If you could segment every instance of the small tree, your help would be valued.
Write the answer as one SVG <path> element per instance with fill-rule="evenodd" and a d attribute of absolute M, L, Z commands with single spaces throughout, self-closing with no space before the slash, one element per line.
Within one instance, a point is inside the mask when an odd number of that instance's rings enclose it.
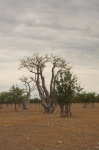
<path fill-rule="evenodd" d="M 90 93 L 85 92 L 81 92 L 83 93 L 78 94 L 77 98 L 82 104 L 83 102 L 83 107 L 86 108 L 87 106 L 87 105 L 91 103 L 92 107 L 94 107 L 94 103 L 96 102 L 97 97 L 95 93 L 93 92 L 88 92 Z"/>
<path fill-rule="evenodd" d="M 31 92 L 34 90 L 35 90 L 35 85 L 32 85 L 32 88 L 30 84 L 32 83 L 30 82 L 32 82 L 34 81 L 30 78 L 23 76 L 20 78 L 21 82 L 23 82 L 25 87 L 25 90 L 24 90 L 26 94 L 25 95 L 24 99 L 22 101 L 22 105 L 23 109 L 27 109 L 28 111 L 28 108 L 30 101 Z"/>
<path fill-rule="evenodd" d="M 94 92 L 90 92 L 89 94 L 88 92 L 89 98 L 89 102 L 91 103 L 92 107 L 93 108 L 94 108 L 94 104 L 96 101 L 96 93 Z"/>
<path fill-rule="evenodd" d="M 3 107 L 4 101 L 5 103 L 5 92 L 1 92 L 0 95 L 0 102 L 1 106 L 0 104 L 0 109 L 4 108 Z"/>
<path fill-rule="evenodd" d="M 96 102 L 99 103 L 99 94 L 97 94 L 96 98 Z"/>
<path fill-rule="evenodd" d="M 15 111 L 17 111 L 17 104 L 23 103 L 22 102 L 22 100 L 24 96 L 24 89 L 20 89 L 17 85 L 15 87 L 14 85 L 10 88 L 9 93 L 10 91 L 10 98 L 13 102 L 15 105 Z"/>
<path fill-rule="evenodd" d="M 12 102 L 10 98 L 10 92 L 6 91 L 5 92 L 1 92 L 0 95 L 0 99 L 1 107 L 0 108 L 3 108 L 3 106 L 1 105 L 6 104 L 8 107 L 8 104 L 11 104 Z"/>
<path fill-rule="evenodd" d="M 75 95 L 76 93 L 81 91 L 81 89 L 79 85 L 77 83 L 77 77 L 72 74 L 71 69 L 72 68 L 66 68 L 68 69 L 64 71 L 61 71 L 60 75 L 59 73 L 59 76 L 56 81 L 56 92 L 58 104 L 60 105 L 61 113 L 61 117 L 68 117 L 70 114 L 70 116 L 72 115 L 71 110 L 71 106 L 73 102 L 73 100 L 75 97 Z"/>
<path fill-rule="evenodd" d="M 76 100 L 80 102 L 81 103 L 83 103 L 83 107 L 86 108 L 86 107 L 89 102 L 88 94 L 85 92 L 81 92 L 83 93 L 78 93 L 76 97 Z"/>

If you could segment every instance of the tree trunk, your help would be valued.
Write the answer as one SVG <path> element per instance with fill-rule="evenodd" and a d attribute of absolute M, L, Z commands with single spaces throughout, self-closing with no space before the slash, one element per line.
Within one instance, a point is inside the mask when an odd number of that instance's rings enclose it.
<path fill-rule="evenodd" d="M 65 117 L 72 116 L 71 110 L 70 107 L 71 109 L 71 104 L 63 104 L 65 105 L 60 105 L 61 113 L 61 117 Z"/>
<path fill-rule="evenodd" d="M 44 107 L 44 114 L 50 114 L 51 110 L 50 112 L 50 107 Z"/>
<path fill-rule="evenodd" d="M 71 103 L 69 104 L 67 104 L 67 117 L 70 116 L 72 116 L 71 109 Z"/>
<path fill-rule="evenodd" d="M 22 107 L 24 110 L 28 110 L 29 104 L 30 103 L 29 99 L 26 99 L 22 100 Z"/>
<path fill-rule="evenodd" d="M 61 117 L 64 117 L 64 105 L 60 105 L 61 113 Z"/>
<path fill-rule="evenodd" d="M 48 91 L 45 85 L 45 80 L 42 74 L 42 70 L 40 75 L 39 74 L 38 72 L 37 77 L 37 82 L 36 83 L 39 94 L 40 97 L 42 102 L 42 106 L 44 107 L 44 113 L 49 113 L 47 114 L 51 113 L 52 108 L 51 110 L 52 106 L 51 105 L 51 99 Z M 40 84 L 39 80 L 40 80 L 39 77 L 41 75 L 42 85 L 41 87 L 40 85 L 39 82 Z"/>

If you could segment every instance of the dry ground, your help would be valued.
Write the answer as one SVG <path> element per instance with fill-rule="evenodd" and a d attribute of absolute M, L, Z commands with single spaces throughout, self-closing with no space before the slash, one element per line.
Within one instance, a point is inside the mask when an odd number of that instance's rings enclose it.
<path fill-rule="evenodd" d="M 31 104 L 28 111 L 23 111 L 22 108 L 18 108 L 17 112 L 14 111 L 14 106 L 12 105 L 8 107 L 4 106 L 4 108 L 0 110 L 0 150 L 92 150 L 99 149 L 99 104 L 96 104 L 94 109 L 89 104 L 88 108 L 84 108 L 83 109 L 82 104 L 73 104 L 72 106 L 72 110 L 73 116 L 68 118 L 60 118 L 59 108 L 57 108 L 57 110 L 56 114 L 46 115 L 43 114 L 43 110 L 42 106 Z"/>

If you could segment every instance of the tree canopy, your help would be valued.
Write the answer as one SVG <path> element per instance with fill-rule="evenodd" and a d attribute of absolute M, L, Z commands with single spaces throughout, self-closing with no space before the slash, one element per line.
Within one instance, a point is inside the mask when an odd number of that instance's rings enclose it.
<path fill-rule="evenodd" d="M 21 60 L 20 61 L 20 69 L 22 68 L 26 68 L 28 71 L 32 73 L 32 74 L 31 78 L 34 83 L 35 83 L 40 97 L 42 102 L 42 106 L 44 107 L 45 112 L 49 113 L 54 111 L 56 106 L 55 99 L 53 99 L 53 94 L 55 90 L 55 83 L 57 78 L 61 71 L 62 70 L 67 70 L 65 69 L 70 68 L 69 64 L 66 61 L 66 60 L 60 57 L 51 55 L 40 56 L 39 54 L 34 54 L 34 55 L 30 57 L 26 57 Z M 45 79 L 46 79 L 44 75 L 44 70 L 47 64 L 47 63 L 51 63 L 52 65 L 51 71 L 50 88 L 50 92 L 48 89 L 46 85 Z"/>
<path fill-rule="evenodd" d="M 61 116 L 64 117 L 68 117 L 66 116 L 71 115 L 71 111 L 70 109 L 71 105 L 73 102 L 75 98 L 75 95 L 82 90 L 82 89 L 78 83 L 77 82 L 77 77 L 71 72 L 71 68 L 68 68 L 68 69 L 61 71 L 61 72 L 58 77 L 56 81 L 56 92 L 58 104 L 60 105 L 61 111 Z"/>

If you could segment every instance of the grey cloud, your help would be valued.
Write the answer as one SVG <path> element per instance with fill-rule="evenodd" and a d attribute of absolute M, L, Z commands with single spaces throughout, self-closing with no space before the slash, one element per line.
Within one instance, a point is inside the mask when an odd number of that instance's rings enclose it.
<path fill-rule="evenodd" d="M 76 1 L 71 1 L 67 3 L 67 1 L 64 1 L 64 0 L 60 2 L 61 1 L 47 1 L 43 0 L 41 4 L 41 1 L 20 1 L 22 2 L 16 1 L 12 1 L 8 0 L 7 3 L 3 4 L 5 7 L 6 11 L 3 11 L 7 13 L 4 15 L 3 16 L 3 12 L 1 9 L 2 13 L 1 18 L 6 21 L 6 25 L 4 24 L 2 25 L 5 25 L 5 33 L 7 33 L 7 30 L 11 35 L 11 31 L 14 35 L 15 34 L 13 30 L 19 26 L 23 24 L 24 26 L 26 23 L 27 27 L 33 26 L 35 30 L 35 27 L 44 27 L 56 29 L 74 30 L 78 30 L 83 28 L 79 26 L 79 18 L 77 20 L 76 16 L 79 16 L 79 9 L 77 9 L 78 6 Z M 80 14 L 81 15 L 80 17 L 82 17 L 82 13 L 84 13 L 84 10 L 82 10 Z M 80 4 L 87 4 L 84 2 Z M 71 21 L 72 19 L 72 17 L 74 17 L 73 21 Z M 8 8 L 7 9 L 7 4 L 8 4 Z M 86 26 L 84 27 L 86 29 L 87 28 Z M 9 25 L 8 23 L 10 23 L 10 27 Z M 80 23 L 81 25 L 82 23 L 82 22 Z M 2 3 L 4 3 L 3 1 Z M 88 4 L 90 4 L 89 2 Z M 74 13 L 75 12 L 77 13 Z"/>

